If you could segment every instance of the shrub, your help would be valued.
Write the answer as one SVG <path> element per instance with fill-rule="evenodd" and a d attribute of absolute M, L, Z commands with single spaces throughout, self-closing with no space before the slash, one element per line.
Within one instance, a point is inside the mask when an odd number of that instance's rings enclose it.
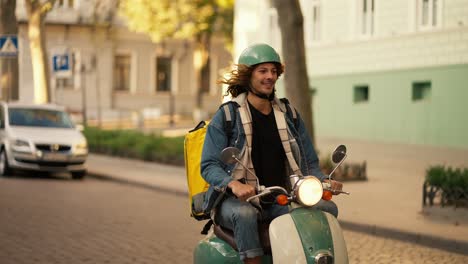
<path fill-rule="evenodd" d="M 150 161 L 154 161 L 178 165 L 184 165 L 184 149 L 183 147 L 184 137 L 177 137 L 173 138 L 158 136 L 151 134 L 146 134 L 136 131 L 114 130 L 102 130 L 95 128 L 88 127 L 83 131 L 88 141 L 88 145 L 91 152 L 140 159 Z"/>
<path fill-rule="evenodd" d="M 438 166 L 433 166 L 426 170 L 426 179 L 429 184 L 436 187 L 442 187 L 443 183 L 444 185 L 446 175 L 445 172 L 445 168 L 444 166 L 436 165 Z"/>
<path fill-rule="evenodd" d="M 444 166 L 437 165 L 431 167 L 427 170 L 426 179 L 429 184 L 433 186 L 439 187 L 445 190 L 452 190 L 456 188 L 461 189 L 468 192 L 468 168 L 461 169 L 461 168 L 444 167 Z"/>

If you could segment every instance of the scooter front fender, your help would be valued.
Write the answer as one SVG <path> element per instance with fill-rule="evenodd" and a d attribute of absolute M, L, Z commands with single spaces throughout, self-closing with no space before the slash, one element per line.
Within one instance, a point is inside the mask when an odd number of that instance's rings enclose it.
<path fill-rule="evenodd" d="M 296 208 L 288 214 L 278 217 L 271 222 L 270 227 L 270 239 L 272 250 L 274 263 L 318 263 L 318 259 L 322 258 L 320 263 L 348 263 L 347 251 L 344 239 L 339 225 L 335 217 L 328 213 L 319 210 L 308 208 Z"/>

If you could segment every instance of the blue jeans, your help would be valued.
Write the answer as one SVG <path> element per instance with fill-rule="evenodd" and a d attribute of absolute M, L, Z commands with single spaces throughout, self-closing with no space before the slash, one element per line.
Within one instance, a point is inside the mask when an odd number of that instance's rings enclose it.
<path fill-rule="evenodd" d="M 288 213 L 289 209 L 288 206 L 282 206 L 277 204 L 273 204 L 263 210 L 261 215 L 258 210 L 249 203 L 239 200 L 232 196 L 228 196 L 222 203 L 218 210 L 216 219 L 218 224 L 231 230 L 234 232 L 234 237 L 239 251 L 240 259 L 251 258 L 264 255 L 264 253 L 258 235 L 258 220 L 265 221 L 270 221 L 277 217 Z M 313 207 L 330 213 L 337 217 L 338 213 L 337 207 L 333 202 L 321 200 L 318 204 Z"/>

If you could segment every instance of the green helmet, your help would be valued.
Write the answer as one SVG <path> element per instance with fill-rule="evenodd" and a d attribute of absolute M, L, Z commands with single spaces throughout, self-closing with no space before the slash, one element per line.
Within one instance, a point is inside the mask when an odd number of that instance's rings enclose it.
<path fill-rule="evenodd" d="M 238 64 L 244 64 L 248 66 L 255 65 L 261 63 L 272 62 L 281 63 L 280 57 L 276 51 L 270 46 L 266 44 L 254 44 L 245 49 L 241 54 L 238 61 Z"/>

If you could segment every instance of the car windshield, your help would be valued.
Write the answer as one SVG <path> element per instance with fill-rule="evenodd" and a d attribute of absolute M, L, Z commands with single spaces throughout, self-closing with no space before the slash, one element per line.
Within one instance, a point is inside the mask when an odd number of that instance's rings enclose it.
<path fill-rule="evenodd" d="M 9 121 L 11 126 L 24 126 L 41 127 L 64 128 L 72 128 L 74 127 L 67 113 L 61 111 L 44 109 L 24 108 L 9 108 Z"/>

